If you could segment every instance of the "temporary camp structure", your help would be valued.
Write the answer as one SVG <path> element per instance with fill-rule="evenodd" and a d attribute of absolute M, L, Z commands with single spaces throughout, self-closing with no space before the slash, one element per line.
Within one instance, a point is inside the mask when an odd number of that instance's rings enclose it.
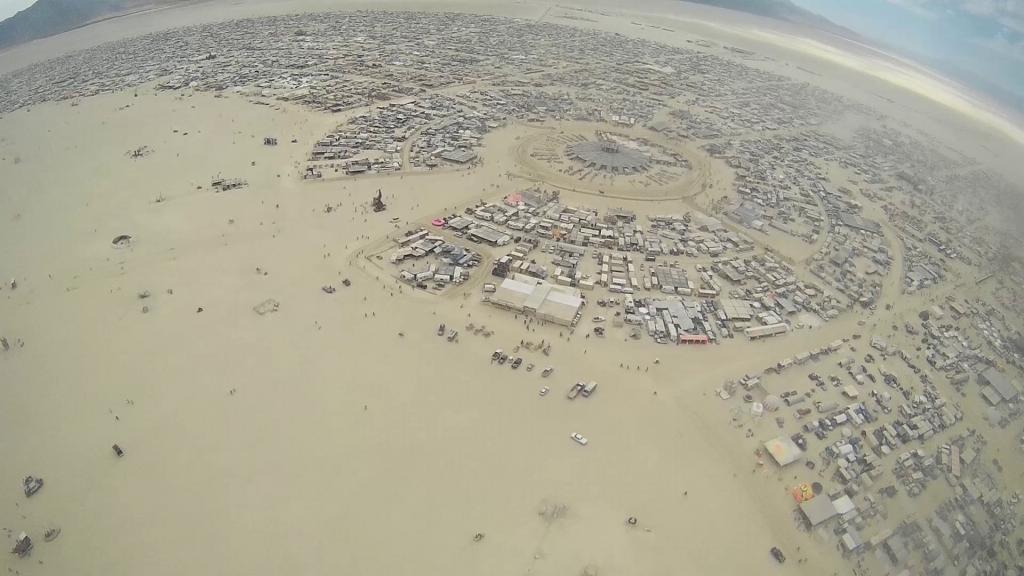
<path fill-rule="evenodd" d="M 791 438 L 784 436 L 780 436 L 764 443 L 764 447 L 780 467 L 784 467 L 798 460 L 802 455 L 802 451 Z"/>

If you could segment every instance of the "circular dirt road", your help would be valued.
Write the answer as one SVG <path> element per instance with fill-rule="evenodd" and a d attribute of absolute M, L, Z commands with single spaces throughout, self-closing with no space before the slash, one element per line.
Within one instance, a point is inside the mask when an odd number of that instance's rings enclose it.
<path fill-rule="evenodd" d="M 635 127 L 622 128 L 595 122 L 560 122 L 543 124 L 540 131 L 519 141 L 512 151 L 519 170 L 517 176 L 555 187 L 563 190 L 624 200 L 647 201 L 688 200 L 719 187 L 718 183 L 724 180 L 714 178 L 714 173 L 725 174 L 729 172 L 724 163 L 716 160 L 692 144 L 669 139 L 648 129 Z M 688 170 L 673 181 L 662 184 L 654 183 L 637 184 L 627 180 L 644 179 L 647 174 L 616 175 L 610 183 L 606 178 L 599 181 L 582 180 L 574 175 L 565 174 L 552 164 L 531 155 L 547 139 L 564 134 L 569 135 L 592 134 L 596 132 L 604 132 L 621 135 L 653 144 L 668 152 L 678 154 L 686 158 L 690 165 Z M 724 185 L 719 194 L 731 192 Z"/>

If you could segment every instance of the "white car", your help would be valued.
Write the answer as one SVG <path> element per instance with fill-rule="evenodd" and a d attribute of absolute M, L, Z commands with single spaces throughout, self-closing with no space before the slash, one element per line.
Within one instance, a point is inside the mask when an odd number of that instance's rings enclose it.
<path fill-rule="evenodd" d="M 546 396 L 550 390 L 549 387 L 545 386 L 541 388 L 540 387 L 539 394 L 541 396 Z"/>
<path fill-rule="evenodd" d="M 588 445 L 588 439 L 580 434 L 578 433 L 572 433 L 570 436 L 572 439 L 581 445 Z"/>

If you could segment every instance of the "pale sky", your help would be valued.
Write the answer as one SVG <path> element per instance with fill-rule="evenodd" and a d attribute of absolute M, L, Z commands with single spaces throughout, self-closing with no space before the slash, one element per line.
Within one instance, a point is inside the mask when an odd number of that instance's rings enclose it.
<path fill-rule="evenodd" d="M 1024 0 L 793 0 L 798 4 L 827 17 L 889 47 L 903 50 L 910 58 L 989 95 L 1009 107 L 1024 113 Z"/>
<path fill-rule="evenodd" d="M 35 2 L 35 0 L 0 0 L 0 20 L 6 19 L 23 9 L 26 8 Z"/>

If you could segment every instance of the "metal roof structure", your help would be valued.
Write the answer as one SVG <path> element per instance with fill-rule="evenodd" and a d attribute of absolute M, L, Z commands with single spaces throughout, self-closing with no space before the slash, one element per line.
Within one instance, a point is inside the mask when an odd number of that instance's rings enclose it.
<path fill-rule="evenodd" d="M 836 215 L 839 221 L 844 226 L 861 230 L 876 234 L 881 234 L 881 227 L 877 222 L 866 219 L 856 214 L 845 212 L 840 212 Z"/>
<path fill-rule="evenodd" d="M 739 221 L 747 225 L 761 218 L 763 214 L 763 210 L 755 203 L 749 201 L 745 201 L 732 211 L 732 215 Z"/>
<path fill-rule="evenodd" d="M 661 286 L 667 286 L 675 288 L 684 288 L 688 287 L 687 278 L 685 270 L 681 268 L 675 268 L 664 266 L 657 266 L 654 271 L 657 278 Z"/>
<path fill-rule="evenodd" d="M 1002 400 L 1013 401 L 1020 395 L 1019 389 L 1004 375 L 990 368 L 978 374 L 978 379 L 980 384 L 991 386 Z"/>
<path fill-rule="evenodd" d="M 639 150 L 623 146 L 611 141 L 584 141 L 569 146 L 567 150 L 570 157 L 583 162 L 589 166 L 616 172 L 630 172 L 644 170 L 650 162 L 649 157 Z"/>
<path fill-rule="evenodd" d="M 478 225 L 471 228 L 468 232 L 470 235 L 491 244 L 500 246 L 506 244 L 511 240 L 511 236 L 497 229 L 483 225 Z"/>
<path fill-rule="evenodd" d="M 859 533 L 856 529 L 851 527 L 847 529 L 847 532 L 842 535 L 841 540 L 844 548 L 848 551 L 852 551 L 857 549 L 863 544 L 863 540 Z"/>
<path fill-rule="evenodd" d="M 729 320 L 748 320 L 752 318 L 753 314 L 753 310 L 751 305 L 748 301 L 730 298 L 723 298 L 720 302 L 721 308 Z"/>
<path fill-rule="evenodd" d="M 682 301 L 677 299 L 655 300 L 650 302 L 650 307 L 654 310 L 659 313 L 663 310 L 667 310 L 675 323 L 681 331 L 686 332 L 693 330 L 695 326 L 692 320 L 691 315 Z"/>
<path fill-rule="evenodd" d="M 996 390 L 996 389 L 991 386 L 985 386 L 981 391 L 982 397 L 986 399 L 990 404 L 994 406 L 1000 404 L 1003 400 L 1002 398 Z"/>
<path fill-rule="evenodd" d="M 829 498 L 820 496 L 800 503 L 799 506 L 801 511 L 812 526 L 816 526 L 834 517 L 838 513 L 833 502 Z"/>
<path fill-rule="evenodd" d="M 789 298 L 779 296 L 775 296 L 775 301 L 781 309 L 784 314 L 790 314 L 795 313 L 799 311 L 798 309 Z"/>
<path fill-rule="evenodd" d="M 458 231 L 464 230 L 468 228 L 473 225 L 473 221 L 466 218 L 458 216 L 447 221 L 447 226 L 452 229 Z"/>
<path fill-rule="evenodd" d="M 843 495 L 832 501 L 832 503 L 838 514 L 846 514 L 856 509 L 856 507 L 851 498 L 847 495 Z"/>

